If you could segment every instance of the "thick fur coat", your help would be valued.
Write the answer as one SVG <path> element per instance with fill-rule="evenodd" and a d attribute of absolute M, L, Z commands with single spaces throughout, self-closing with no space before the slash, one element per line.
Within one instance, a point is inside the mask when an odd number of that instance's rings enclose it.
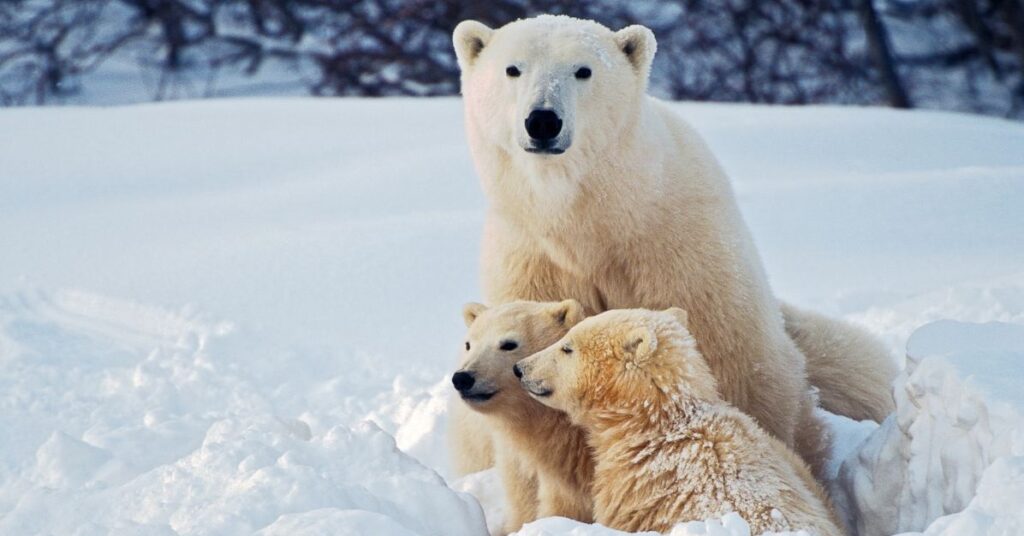
<path fill-rule="evenodd" d="M 805 530 L 820 536 L 842 535 L 828 499 L 804 462 L 747 416 L 722 400 L 714 377 L 685 326 L 687 314 L 679 308 L 661 312 L 642 310 L 610 311 L 581 322 L 554 346 L 518 363 L 523 385 L 538 400 L 555 409 L 566 411 L 572 420 L 585 428 L 597 463 L 593 487 L 596 521 L 609 527 L 629 531 L 667 531 L 678 522 L 711 519 L 736 511 L 750 524 L 753 535 L 768 531 Z"/>
<path fill-rule="evenodd" d="M 490 308 L 473 302 L 464 307 L 463 315 L 468 328 L 460 367 L 453 377 L 459 399 L 453 401 L 451 424 L 454 428 L 450 436 L 463 442 L 451 451 L 459 455 L 482 439 L 492 445 L 496 466 L 501 476 L 507 500 L 505 532 L 519 530 L 523 524 L 542 517 L 559 516 L 589 522 L 593 520 L 592 496 L 590 488 L 593 476 L 593 461 L 582 429 L 570 423 L 567 415 L 536 402 L 522 389 L 513 373 L 513 365 L 519 360 L 543 349 L 560 339 L 573 326 L 584 318 L 583 306 L 573 300 L 549 303 L 513 302 Z"/>

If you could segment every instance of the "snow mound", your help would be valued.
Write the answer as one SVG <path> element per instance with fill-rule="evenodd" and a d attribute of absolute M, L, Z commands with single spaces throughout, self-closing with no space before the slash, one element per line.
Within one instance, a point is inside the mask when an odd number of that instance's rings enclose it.
<path fill-rule="evenodd" d="M 325 531 L 350 534 L 479 534 L 486 530 L 482 510 L 472 496 L 450 490 L 441 476 L 402 452 L 391 436 L 372 423 L 324 425 L 328 418 L 320 417 L 315 431 L 302 419 L 276 416 L 272 403 L 256 388 L 235 359 L 223 354 L 231 332 L 226 326 L 191 316 L 75 291 L 48 293 L 35 290 L 0 299 L 0 354 L 9 373 L 3 376 L 2 426 L 13 442 L 4 447 L 27 455 L 6 459 L 0 475 L 1 534 L 71 533 L 240 534 L 263 530 L 264 534 L 321 534 Z"/>
<path fill-rule="evenodd" d="M 391 437 L 370 423 L 354 429 L 338 426 L 319 436 L 309 437 L 307 427 L 267 417 L 221 419 L 211 426 L 199 448 L 181 459 L 135 476 L 115 489 L 91 479 L 85 486 L 54 485 L 53 479 L 38 482 L 0 523 L 0 531 L 7 533 L 70 533 L 83 524 L 95 532 L 143 529 L 188 534 L 241 534 L 263 529 L 263 534 L 316 534 L 346 526 L 351 534 L 385 533 L 416 534 L 480 534 L 484 529 L 483 513 L 471 497 L 451 491 L 437 474 L 399 452 Z M 62 439 L 45 443 L 37 454 L 56 472 L 70 472 L 72 477 L 100 469 L 107 459 L 93 454 L 97 449 L 73 440 Z M 94 506 L 54 517 L 45 514 L 69 502 Z M 54 449 L 54 443 L 72 446 Z M 75 468 L 61 471 L 62 466 Z"/>
<path fill-rule="evenodd" d="M 907 353 L 913 360 L 926 356 L 941 356 L 954 367 L 961 378 L 966 378 L 969 383 L 981 392 L 988 402 L 1005 402 L 1016 408 L 1024 408 L 1024 386 L 1019 372 L 1024 371 L 1024 329 L 1021 325 L 1002 322 L 970 323 L 949 320 L 942 320 L 927 324 L 914 332 L 907 344 Z"/>
<path fill-rule="evenodd" d="M 921 534 L 927 536 L 959 536 L 964 535 L 987 536 L 999 536 L 1024 534 L 1024 455 L 996 459 L 985 472 L 979 485 L 975 496 L 963 511 L 937 519 Z"/>
<path fill-rule="evenodd" d="M 942 321 L 922 327 L 910 338 L 905 368 L 893 384 L 897 410 L 843 462 L 834 488 L 839 490 L 837 502 L 845 508 L 848 520 L 860 536 L 882 536 L 925 528 L 928 535 L 953 525 L 979 523 L 978 516 L 993 514 L 992 526 L 1020 523 L 1020 510 L 1000 510 L 1003 501 L 981 495 L 982 491 L 1001 485 L 1012 495 L 1023 487 L 1019 470 L 1014 477 L 999 473 L 1019 463 L 1013 457 L 1024 453 L 1020 437 L 1022 429 L 1020 418 L 1010 405 L 990 405 L 986 400 L 997 400 L 1007 377 L 1019 384 L 1024 368 L 1024 326 L 1005 324 L 973 324 Z M 999 371 L 987 399 L 975 385 L 974 377 L 962 380 L 964 374 L 946 359 L 974 369 Z M 980 529 L 968 534 L 993 534 Z M 948 518 L 930 525 L 944 515 Z"/>

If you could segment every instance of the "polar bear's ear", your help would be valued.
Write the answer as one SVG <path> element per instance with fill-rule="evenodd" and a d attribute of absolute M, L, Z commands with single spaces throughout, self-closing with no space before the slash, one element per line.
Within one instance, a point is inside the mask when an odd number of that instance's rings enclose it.
<path fill-rule="evenodd" d="M 646 326 L 641 326 L 634 329 L 627 333 L 622 341 L 623 349 L 627 355 L 632 355 L 632 360 L 636 363 L 640 363 L 653 355 L 657 348 L 657 336 L 653 329 Z"/>
<path fill-rule="evenodd" d="M 466 327 L 471 326 L 478 316 L 488 309 L 486 305 L 474 302 L 469 302 L 464 305 L 463 310 L 463 316 Z"/>
<path fill-rule="evenodd" d="M 672 307 L 663 311 L 675 317 L 684 328 L 689 328 L 688 315 L 687 311 L 683 309 L 676 307 Z"/>
<path fill-rule="evenodd" d="M 570 328 L 582 321 L 586 316 L 582 305 L 577 301 L 573 299 L 567 299 L 552 306 L 548 311 L 558 324 Z"/>
<path fill-rule="evenodd" d="M 462 70 L 471 67 L 490 39 L 494 30 L 487 26 L 474 20 L 465 20 L 458 24 L 453 33 L 453 43 L 459 65 Z"/>
<path fill-rule="evenodd" d="M 652 31 L 643 25 L 631 25 L 614 33 L 614 41 L 633 66 L 636 71 L 646 79 L 648 73 L 657 48 L 656 40 Z"/>

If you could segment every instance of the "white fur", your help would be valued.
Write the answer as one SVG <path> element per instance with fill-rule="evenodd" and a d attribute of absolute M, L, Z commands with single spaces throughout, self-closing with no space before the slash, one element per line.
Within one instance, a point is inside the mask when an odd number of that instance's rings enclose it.
<path fill-rule="evenodd" d="M 490 205 L 484 230 L 482 279 L 487 300 L 493 304 L 517 300 L 553 301 L 574 298 L 591 311 L 638 307 L 661 310 L 675 305 L 690 311 L 692 330 L 727 400 L 753 416 L 760 424 L 815 465 L 824 445 L 811 410 L 814 404 L 807 381 L 805 359 L 787 333 L 751 237 L 738 210 L 728 179 L 699 135 L 661 102 L 646 95 L 647 78 L 657 44 L 651 31 L 636 25 L 614 32 L 594 22 L 543 15 L 492 30 L 477 22 L 464 22 L 455 30 L 454 41 L 460 62 L 469 146 Z M 524 120 L 538 102 L 558 108 L 571 141 L 562 155 L 540 155 L 524 150 Z M 848 354 L 828 358 L 831 365 L 849 360 L 873 363 L 879 356 L 847 344 Z M 843 374 L 828 384 L 841 394 L 845 386 L 869 381 Z M 572 73 L 583 64 L 593 71 L 591 79 L 577 80 Z M 828 352 L 829 341 L 807 336 L 819 351 Z M 868 386 L 885 400 L 887 384 Z M 514 64 L 523 74 L 512 79 L 505 73 Z M 810 322 L 804 327 L 817 329 L 820 323 Z"/>

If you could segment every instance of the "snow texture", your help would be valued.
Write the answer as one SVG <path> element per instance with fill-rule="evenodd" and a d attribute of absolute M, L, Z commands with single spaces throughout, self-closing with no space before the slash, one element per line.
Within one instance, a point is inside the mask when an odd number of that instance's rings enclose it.
<path fill-rule="evenodd" d="M 0 109 L 0 379 L 0 534 L 483 534 L 503 517 L 500 482 L 492 470 L 451 483 L 444 435 L 452 369 L 462 337 L 461 304 L 480 299 L 477 267 L 484 205 L 468 156 L 457 99 L 365 101 L 285 99 L 175 103 L 114 108 Z M 948 536 L 1022 534 L 1024 431 L 1019 418 L 1024 367 L 1019 344 L 1024 311 L 1024 126 L 1004 121 L 937 113 L 857 109 L 674 104 L 707 138 L 731 176 L 777 293 L 795 303 L 851 319 L 878 334 L 900 355 L 910 338 L 908 367 L 895 386 L 899 411 L 880 426 L 828 415 L 834 439 L 832 490 L 864 535 L 906 532 Z M 749 531 L 735 515 L 676 527 L 674 534 L 736 536 Z M 617 534 L 611 529 L 547 518 L 524 527 L 521 534 Z"/>
<path fill-rule="evenodd" d="M 1008 324 L 971 324 L 941 321 L 926 325 L 914 333 L 908 344 L 906 365 L 893 387 L 898 409 L 844 461 L 839 474 L 837 498 L 847 507 L 848 520 L 861 536 L 885 535 L 928 527 L 926 534 L 1009 534 L 1024 531 L 1024 501 L 1021 465 L 1024 461 L 1023 422 L 1014 406 L 997 404 L 1002 395 L 1017 400 L 1024 364 L 1024 326 Z M 988 371 L 984 376 L 968 376 L 968 383 L 961 380 L 971 369 Z M 1009 378 L 1017 381 L 1017 390 L 1004 390 Z M 958 370 L 951 362 L 965 365 Z M 999 532 L 1013 526 L 1013 531 Z"/>

